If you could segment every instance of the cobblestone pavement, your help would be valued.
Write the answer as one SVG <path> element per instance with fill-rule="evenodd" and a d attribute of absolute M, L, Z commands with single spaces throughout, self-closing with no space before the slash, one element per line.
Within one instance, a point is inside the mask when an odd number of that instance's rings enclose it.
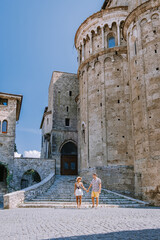
<path fill-rule="evenodd" d="M 0 240 L 38 240 L 61 239 L 70 240 L 74 239 L 82 240 L 80 239 L 89 240 L 99 239 L 116 240 L 160 240 L 160 209 L 156 208 L 145 208 L 127 209 L 119 208 L 97 209 L 40 209 L 37 208 L 33 209 L 26 209 L 4 210 L 0 210 Z"/>

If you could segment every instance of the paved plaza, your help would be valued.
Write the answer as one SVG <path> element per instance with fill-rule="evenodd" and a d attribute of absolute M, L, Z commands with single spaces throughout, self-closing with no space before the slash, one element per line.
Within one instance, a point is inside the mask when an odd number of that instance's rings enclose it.
<path fill-rule="evenodd" d="M 61 239 L 70 240 L 68 239 L 89 240 L 96 239 L 119 240 L 127 239 L 128 240 L 160 240 L 160 209 L 156 208 L 119 208 L 79 209 L 58 209 L 33 208 L 29 209 L 0 210 L 0 240 L 38 240 Z"/>

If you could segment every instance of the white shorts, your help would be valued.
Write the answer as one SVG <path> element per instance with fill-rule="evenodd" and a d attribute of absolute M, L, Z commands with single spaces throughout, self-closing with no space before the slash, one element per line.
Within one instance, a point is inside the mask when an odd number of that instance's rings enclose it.
<path fill-rule="evenodd" d="M 83 193 L 82 189 L 76 189 L 75 194 L 77 196 L 82 196 L 83 194 Z"/>

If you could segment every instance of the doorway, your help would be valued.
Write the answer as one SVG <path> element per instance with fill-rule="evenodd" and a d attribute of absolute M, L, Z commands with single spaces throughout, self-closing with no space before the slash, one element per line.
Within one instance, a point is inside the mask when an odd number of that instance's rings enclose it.
<path fill-rule="evenodd" d="M 64 145 L 61 150 L 61 175 L 77 175 L 78 173 L 78 165 L 77 150 L 77 146 L 72 142 L 68 142 L 65 144 Z"/>
<path fill-rule="evenodd" d="M 7 177 L 7 170 L 4 165 L 0 164 L 0 182 L 3 182 L 5 184 L 7 183 L 7 179 L 6 181 Z"/>

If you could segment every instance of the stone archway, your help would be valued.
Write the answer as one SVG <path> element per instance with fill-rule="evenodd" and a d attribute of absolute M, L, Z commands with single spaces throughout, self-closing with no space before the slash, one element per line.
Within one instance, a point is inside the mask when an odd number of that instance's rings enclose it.
<path fill-rule="evenodd" d="M 65 143 L 61 149 L 61 175 L 77 175 L 78 173 L 78 161 L 77 152 L 77 148 L 76 144 L 70 141 L 66 143 Z"/>
<path fill-rule="evenodd" d="M 23 174 L 21 181 L 21 189 L 23 189 L 31 186 L 40 182 L 41 182 L 41 178 L 37 171 L 36 171 L 32 169 L 29 170 Z"/>

